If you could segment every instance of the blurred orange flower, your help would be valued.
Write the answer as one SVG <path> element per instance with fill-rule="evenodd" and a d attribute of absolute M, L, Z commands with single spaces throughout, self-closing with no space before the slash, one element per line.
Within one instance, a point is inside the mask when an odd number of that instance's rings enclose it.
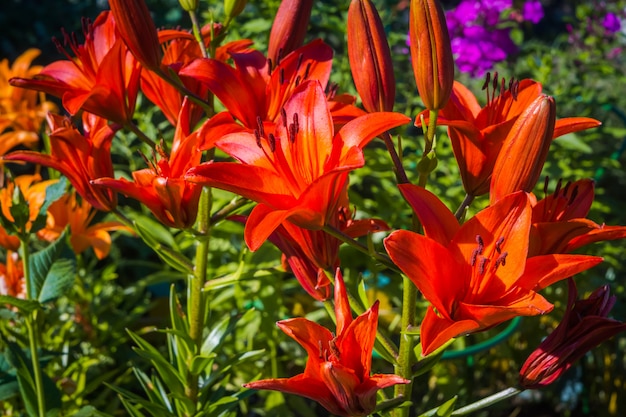
<path fill-rule="evenodd" d="M 8 83 L 10 79 L 16 77 L 32 77 L 41 71 L 42 66 L 30 66 L 31 62 L 41 53 L 38 49 L 28 49 L 14 61 L 11 67 L 7 59 L 0 60 L 0 155 L 4 155 L 8 151 L 18 145 L 33 147 L 38 141 L 38 135 L 42 122 L 49 111 L 54 112 L 58 111 L 55 104 L 45 100 L 44 95 L 38 92 L 14 87 Z"/>
<path fill-rule="evenodd" d="M 6 255 L 6 263 L 0 263 L 0 295 L 7 295 L 18 298 L 25 298 L 26 292 L 24 278 L 23 265 L 21 260 L 20 260 L 17 252 L 8 251 Z"/>
<path fill-rule="evenodd" d="M 70 231 L 70 244 L 76 255 L 84 252 L 87 248 L 92 247 L 98 259 L 102 259 L 109 254 L 111 243 L 111 237 L 109 232 L 117 230 L 131 230 L 120 222 L 114 221 L 91 224 L 97 211 L 85 200 L 77 201 L 76 195 L 73 191 L 53 203 L 48 209 L 48 214 L 45 228 L 37 232 L 37 236 L 43 240 L 51 242 L 57 240 L 65 228 L 69 225 Z"/>
<path fill-rule="evenodd" d="M 51 180 L 41 181 L 41 177 L 37 174 L 32 175 L 23 175 L 16 178 L 12 181 L 8 181 L 4 188 L 0 189 L 0 208 L 3 216 L 10 222 L 16 222 L 11 212 L 11 208 L 13 205 L 13 197 L 15 190 L 16 184 L 28 204 L 29 212 L 29 217 L 27 222 L 23 231 L 27 232 L 31 229 L 32 222 L 36 219 L 45 200 L 47 187 L 59 181 L 57 180 Z"/>

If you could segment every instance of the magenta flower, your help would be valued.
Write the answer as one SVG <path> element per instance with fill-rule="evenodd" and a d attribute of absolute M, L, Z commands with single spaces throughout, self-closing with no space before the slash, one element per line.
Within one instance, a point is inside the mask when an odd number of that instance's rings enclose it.
<path fill-rule="evenodd" d="M 621 22 L 617 15 L 613 13 L 609 12 L 605 16 L 602 23 L 608 35 L 612 35 L 618 32 L 621 28 Z"/>
<path fill-rule="evenodd" d="M 523 6 L 522 13 L 523 18 L 525 21 L 529 21 L 534 24 L 537 24 L 544 16 L 544 12 L 540 1 L 536 0 L 531 0 L 526 2 Z"/>

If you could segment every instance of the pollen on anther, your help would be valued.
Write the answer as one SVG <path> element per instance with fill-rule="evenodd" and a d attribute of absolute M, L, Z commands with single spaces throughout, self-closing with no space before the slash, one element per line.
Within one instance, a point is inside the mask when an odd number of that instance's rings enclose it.
<path fill-rule="evenodd" d="M 254 133 L 255 137 L 257 146 L 260 148 L 262 148 L 261 140 L 261 136 L 258 130 L 256 129 L 255 128 Z"/>
<path fill-rule="evenodd" d="M 281 110 L 281 115 L 282 121 L 284 128 L 287 128 L 287 116 L 286 112 L 283 107 Z"/>
<path fill-rule="evenodd" d="M 504 237 L 500 237 L 495 243 L 495 248 L 496 250 L 500 255 L 501 251 L 501 246 L 504 241 Z"/>
<path fill-rule="evenodd" d="M 276 139 L 275 137 L 271 132 L 268 136 L 268 141 L 270 148 L 271 151 L 274 152 L 276 148 Z"/>

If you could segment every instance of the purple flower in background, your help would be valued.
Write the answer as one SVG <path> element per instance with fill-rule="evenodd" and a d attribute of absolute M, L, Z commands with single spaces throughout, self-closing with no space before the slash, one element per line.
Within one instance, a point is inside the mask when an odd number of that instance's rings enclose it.
<path fill-rule="evenodd" d="M 544 12 L 540 0 L 528 0 L 524 5 L 522 11 L 522 15 L 524 20 L 532 22 L 533 24 L 537 24 L 544 16 Z"/>
<path fill-rule="evenodd" d="M 605 16 L 603 20 L 603 25 L 608 35 L 612 35 L 618 32 L 621 28 L 621 23 L 618 17 L 614 13 L 609 12 Z"/>

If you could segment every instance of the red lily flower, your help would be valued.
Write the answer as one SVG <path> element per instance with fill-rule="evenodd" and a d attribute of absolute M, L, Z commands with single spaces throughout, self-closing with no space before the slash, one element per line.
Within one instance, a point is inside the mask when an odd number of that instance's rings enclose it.
<path fill-rule="evenodd" d="M 448 126 L 448 133 L 459 168 L 465 190 L 470 196 L 480 196 L 489 192 L 490 182 L 495 163 L 507 135 L 518 118 L 541 94 L 542 87 L 540 83 L 528 79 L 510 83 L 510 87 L 506 90 L 503 78 L 500 93 L 496 96 L 499 81 L 496 76 L 492 85 L 489 81 L 489 75 L 485 84 L 487 92 L 487 105 L 481 108 L 471 91 L 458 82 L 454 82 L 452 93 L 445 107 L 440 110 L 438 117 L 438 124 Z M 565 134 L 598 126 L 600 122 L 591 118 L 577 117 L 556 120 L 553 139 Z M 429 116 L 426 111 L 423 116 Z"/>
<path fill-rule="evenodd" d="M 185 100 L 182 106 L 174 136 L 171 152 L 168 157 L 160 146 L 156 148 L 161 157 L 152 167 L 133 172 L 134 183 L 124 179 L 102 178 L 94 180 L 93 183 L 114 190 L 139 201 L 149 208 L 162 223 L 168 226 L 182 229 L 191 227 L 194 223 L 197 213 L 197 208 L 202 186 L 185 180 L 184 175 L 188 169 L 199 164 L 201 159 L 201 152 L 198 148 L 199 139 L 206 133 L 206 123 L 199 129 L 191 134 L 189 101 Z"/>
<path fill-rule="evenodd" d="M 108 124 L 106 120 L 93 114 L 84 112 L 82 116 L 84 133 L 79 132 L 73 125 L 70 118 L 51 114 L 47 118 L 50 129 L 50 155 L 29 151 L 17 151 L 3 157 L 4 160 L 23 161 L 38 164 L 52 168 L 60 172 L 67 177 L 79 194 L 95 208 L 104 211 L 113 210 L 117 204 L 116 194 L 108 190 L 93 186 L 90 181 L 102 177 L 109 177 L 113 175 L 113 169 L 110 151 L 112 139 L 116 130 Z"/>
<path fill-rule="evenodd" d="M 626 227 L 599 225 L 586 218 L 594 198 L 594 182 L 588 178 L 571 183 L 567 183 L 563 188 L 560 180 L 554 192 L 541 200 L 532 202 L 532 218 L 533 228 L 529 251 L 533 255 L 556 253 L 568 253 L 588 244 L 600 241 L 611 240 L 626 238 Z M 547 194 L 547 181 L 544 189 Z"/>
<path fill-rule="evenodd" d="M 562 320 L 555 330 L 543 340 L 539 346 L 526 360 L 520 371 L 520 383 L 525 388 L 535 389 L 551 384 L 570 368 L 574 363 L 592 349 L 617 334 L 626 330 L 626 323 L 611 319 L 607 317 L 616 300 L 615 296 L 610 296 L 608 285 L 600 287 L 586 299 L 578 300 L 578 293 L 574 281 L 570 278 L 569 287 L 568 306 Z"/>
<path fill-rule="evenodd" d="M 517 316 L 544 314 L 554 307 L 536 292 L 555 282 L 587 269 L 602 261 L 599 257 L 576 255 L 546 255 L 527 258 L 532 214 L 529 198 L 525 192 L 511 194 L 476 215 L 461 226 L 443 203 L 425 189 L 404 183 L 400 189 L 423 224 L 425 236 L 405 230 L 396 231 L 386 238 L 384 244 L 392 260 L 412 281 L 431 303 L 421 324 L 421 339 L 423 354 L 428 355 L 450 339 L 462 334 L 484 330 Z"/>
<path fill-rule="evenodd" d="M 335 309 L 337 325 L 336 335 L 322 326 L 303 318 L 298 318 L 280 321 L 277 324 L 282 331 L 295 340 L 306 350 L 309 355 L 304 373 L 291 378 L 267 379 L 244 384 L 247 388 L 272 390 L 295 394 L 317 401 L 333 415 L 348 417 L 365 416 L 371 413 L 376 405 L 376 392 L 381 389 L 398 384 L 405 384 L 411 382 L 391 373 L 370 375 L 372 352 L 376 334 L 378 314 L 378 302 L 357 318 L 353 320 L 343 279 L 338 269 L 335 279 Z"/>
<path fill-rule="evenodd" d="M 58 41 L 56 46 L 68 59 L 57 61 L 44 67 L 40 73 L 32 79 L 14 78 L 10 81 L 13 86 L 37 90 L 61 98 L 65 109 L 73 116 L 81 109 L 121 124 L 130 121 L 133 115 L 139 86 L 140 66 L 116 33 L 113 15 L 104 10 L 93 23 L 85 22 L 84 28 L 85 42 L 80 46 L 72 36 L 65 34 L 65 43 L 69 45 L 77 58 L 72 58 Z"/>
<path fill-rule="evenodd" d="M 324 271 L 336 270 L 339 266 L 339 248 L 342 242 L 323 231 L 304 229 L 287 222 L 283 222 L 268 239 L 283 252 L 283 261 L 293 273 L 303 287 L 311 296 L 320 301 L 326 300 L 330 295 L 330 281 Z M 388 224 L 380 220 L 372 219 L 353 220 L 348 206 L 347 193 L 338 207 L 336 214 L 329 219 L 329 224 L 352 238 L 356 238 L 372 232 L 389 230 Z"/>
<path fill-rule="evenodd" d="M 242 163 L 222 162 L 203 164 L 190 170 L 186 176 L 188 180 L 234 192 L 259 203 L 252 211 L 247 222 L 244 235 L 247 245 L 255 251 L 283 221 L 288 220 L 297 226 L 314 230 L 322 228 L 336 212 L 336 203 L 345 192 L 349 171 L 364 166 L 362 148 L 376 135 L 405 123 L 409 120 L 406 116 L 395 113 L 375 113 L 360 117 L 346 124 L 336 135 L 321 84 L 316 81 L 308 81 L 298 87 L 284 108 L 277 124 L 275 133 L 266 134 L 261 123 L 255 133 L 243 132 L 230 134 L 217 141 L 216 146 Z"/>
<path fill-rule="evenodd" d="M 267 133 L 273 133 L 274 126 L 281 114 L 281 110 L 295 89 L 306 80 L 318 80 L 324 90 L 329 79 L 332 62 L 332 49 L 320 40 L 316 40 L 294 51 L 277 62 L 265 58 L 262 53 L 253 50 L 229 53 L 235 63 L 234 68 L 216 59 L 198 59 L 181 70 L 179 75 L 193 78 L 207 86 L 220 100 L 232 115 L 248 129 L 253 130 L 257 128 L 260 120 L 265 124 L 264 129 Z M 360 115 L 365 113 L 354 108 L 352 114 Z M 345 112 L 346 103 L 338 108 Z"/>

